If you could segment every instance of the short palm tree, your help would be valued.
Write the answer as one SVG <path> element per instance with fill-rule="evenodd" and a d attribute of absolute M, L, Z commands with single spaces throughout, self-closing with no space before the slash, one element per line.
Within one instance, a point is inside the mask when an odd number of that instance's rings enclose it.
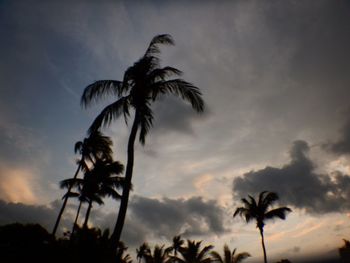
<path fill-rule="evenodd" d="M 74 180 L 78 177 L 79 172 L 86 168 L 88 162 L 94 163 L 96 159 L 102 159 L 111 160 L 113 152 L 112 151 L 112 142 L 110 138 L 104 135 L 101 132 L 97 131 L 92 133 L 86 138 L 82 141 L 78 141 L 75 145 L 74 149 L 75 153 L 79 153 L 81 157 L 79 161 L 77 162 L 78 166 L 73 178 Z M 60 221 L 66 206 L 69 197 L 77 197 L 76 193 L 71 192 L 73 185 L 66 185 L 67 189 L 67 193 L 63 197 L 63 203 L 55 223 L 52 233 L 54 235 L 56 234 L 58 227 Z"/>
<path fill-rule="evenodd" d="M 180 256 L 173 256 L 171 257 L 172 261 L 178 262 L 181 263 L 210 263 L 212 260 L 209 254 L 213 247 L 212 245 L 206 246 L 203 248 L 199 247 L 201 246 L 201 241 L 197 242 L 195 241 L 187 240 L 187 246 L 183 247 L 182 246 L 179 250 Z"/>
<path fill-rule="evenodd" d="M 163 95 L 172 94 L 181 98 L 190 103 L 193 109 L 198 112 L 202 112 L 204 108 L 204 103 L 202 99 L 200 89 L 178 77 L 183 73 L 179 70 L 172 67 L 160 67 L 160 61 L 158 57 L 160 44 L 171 45 L 175 43 L 170 35 L 159 35 L 154 37 L 144 55 L 132 66 L 125 71 L 123 81 L 113 80 L 99 80 L 86 87 L 81 98 L 81 104 L 86 107 L 97 101 L 110 95 L 115 96 L 117 100 L 103 109 L 93 122 L 89 130 L 91 133 L 99 130 L 101 126 L 108 126 L 111 122 L 119 117 L 123 114 L 126 122 L 132 110 L 134 114 L 134 118 L 129 137 L 127 149 L 127 161 L 125 177 L 125 186 L 123 190 L 118 216 L 111 239 L 112 243 L 116 244 L 119 242 L 124 224 L 128 203 L 133 171 L 134 159 L 134 146 L 137 134 L 139 130 L 139 141 L 144 145 L 146 136 L 151 128 L 153 120 L 153 112 L 151 108 L 151 104 Z"/>
<path fill-rule="evenodd" d="M 270 210 L 268 210 L 270 206 L 279 199 L 278 195 L 273 192 L 264 191 L 259 194 L 258 202 L 250 195 L 248 194 L 249 200 L 245 199 L 246 198 L 241 199 L 244 205 L 243 207 L 238 207 L 232 216 L 234 217 L 238 215 L 244 217 L 247 223 L 252 220 L 256 220 L 256 227 L 260 230 L 261 240 L 263 250 L 264 258 L 264 262 L 267 263 L 267 259 L 264 238 L 264 233 L 263 231 L 266 221 L 276 218 L 285 219 L 287 212 L 293 211 L 287 207 L 281 207 Z"/>
<path fill-rule="evenodd" d="M 91 169 L 86 169 L 85 175 L 83 179 L 79 178 L 66 179 L 61 182 L 61 186 L 64 187 L 67 185 L 71 186 L 75 186 L 79 189 L 80 193 L 79 200 L 82 202 L 87 202 L 88 206 L 83 227 L 87 229 L 87 225 L 91 210 L 93 202 L 95 202 L 102 206 L 103 202 L 102 198 L 107 196 L 116 199 L 120 199 L 121 195 L 117 191 L 117 189 L 121 189 L 124 184 L 124 177 L 117 176 L 123 172 L 123 165 L 118 162 L 119 161 L 103 160 L 97 159 L 94 165 Z"/>
<path fill-rule="evenodd" d="M 150 254 L 151 252 L 149 245 L 145 242 L 140 246 L 140 247 L 136 249 L 136 256 L 139 262 L 140 263 L 141 263 L 142 259 L 146 257 L 146 255 Z"/>
<path fill-rule="evenodd" d="M 177 256 L 177 252 L 181 249 L 184 243 L 184 240 L 180 237 L 182 236 L 178 235 L 173 237 L 172 244 L 170 248 L 173 252 L 174 250 L 174 254 L 175 258 Z"/>
<path fill-rule="evenodd" d="M 211 252 L 211 254 L 213 258 L 213 262 L 224 263 L 239 263 L 248 257 L 252 256 L 249 253 L 245 252 L 240 253 L 236 254 L 236 249 L 234 249 L 231 253 L 231 251 L 227 245 L 225 243 L 224 247 L 224 251 L 223 258 L 218 252 L 214 251 Z"/>
<path fill-rule="evenodd" d="M 170 262 L 169 253 L 170 252 L 169 248 L 164 249 L 164 246 L 159 246 L 157 244 L 154 248 L 154 249 L 152 254 L 150 250 L 148 254 L 147 252 L 144 257 L 146 263 L 166 263 Z"/>

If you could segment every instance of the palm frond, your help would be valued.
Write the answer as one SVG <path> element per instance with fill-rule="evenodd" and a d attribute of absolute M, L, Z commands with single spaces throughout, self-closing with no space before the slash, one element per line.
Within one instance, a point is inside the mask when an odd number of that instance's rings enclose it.
<path fill-rule="evenodd" d="M 192 108 L 199 112 L 203 112 L 204 108 L 204 102 L 202 98 L 202 94 L 199 89 L 199 88 L 190 83 L 185 81 L 181 79 L 174 79 L 170 80 L 164 81 L 159 81 L 155 83 L 153 89 L 152 98 L 157 98 L 159 94 L 163 94 L 170 93 L 180 97 L 191 104 Z"/>
<path fill-rule="evenodd" d="M 101 112 L 95 119 L 89 129 L 89 134 L 98 131 L 101 126 L 106 126 L 110 125 L 111 122 L 116 119 L 123 113 L 126 118 L 129 116 L 128 105 L 128 97 L 122 97 L 122 98 L 104 108 Z"/>
<path fill-rule="evenodd" d="M 249 257 L 251 257 L 251 255 L 250 254 L 246 252 L 242 252 L 242 253 L 237 254 L 237 256 L 235 256 L 235 258 L 233 262 L 234 263 L 239 263 L 245 259 Z"/>
<path fill-rule="evenodd" d="M 286 217 L 286 215 L 287 213 L 293 211 L 290 208 L 286 207 L 281 207 L 268 211 L 265 215 L 265 217 L 268 221 L 268 219 L 272 219 L 277 217 L 284 220 Z"/>
<path fill-rule="evenodd" d="M 210 253 L 212 257 L 214 262 L 223 263 L 224 263 L 224 262 L 221 256 L 218 252 L 214 251 L 210 252 Z"/>
<path fill-rule="evenodd" d="M 90 104 L 94 102 L 95 103 L 102 99 L 106 98 L 110 95 L 114 95 L 118 96 L 118 97 L 122 95 L 123 87 L 123 82 L 115 80 L 100 80 L 91 84 L 86 87 L 81 98 L 81 105 L 86 108 L 86 107 L 90 106 Z"/>
<path fill-rule="evenodd" d="M 154 37 L 151 41 L 148 48 L 147 49 L 144 56 L 146 57 L 161 53 L 160 52 L 160 50 L 158 46 L 159 44 L 170 45 L 174 45 L 174 41 L 171 36 L 172 35 L 166 34 L 162 34 Z"/>
<path fill-rule="evenodd" d="M 279 199 L 278 194 L 274 192 L 264 192 L 267 193 L 263 199 L 262 205 L 265 209 L 270 206 L 276 201 Z"/>
<path fill-rule="evenodd" d="M 153 114 L 152 110 L 149 106 L 145 105 L 140 109 L 141 113 L 139 124 L 140 129 L 139 138 L 140 143 L 143 145 L 145 144 L 145 139 L 149 131 L 153 124 Z"/>
<path fill-rule="evenodd" d="M 175 68 L 167 66 L 168 67 L 161 68 L 157 68 L 150 72 L 150 73 L 148 77 L 150 83 L 154 83 L 158 81 L 165 81 L 167 77 L 178 76 L 182 75 L 182 71 L 179 70 Z"/>

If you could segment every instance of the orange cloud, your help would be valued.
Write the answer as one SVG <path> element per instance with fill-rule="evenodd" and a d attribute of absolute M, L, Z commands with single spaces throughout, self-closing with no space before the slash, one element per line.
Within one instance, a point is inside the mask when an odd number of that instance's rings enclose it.
<path fill-rule="evenodd" d="M 0 199 L 9 202 L 19 202 L 29 204 L 36 203 L 37 199 L 32 188 L 33 183 L 34 179 L 33 173 L 27 170 L 18 168 L 12 169 L 0 169 Z"/>

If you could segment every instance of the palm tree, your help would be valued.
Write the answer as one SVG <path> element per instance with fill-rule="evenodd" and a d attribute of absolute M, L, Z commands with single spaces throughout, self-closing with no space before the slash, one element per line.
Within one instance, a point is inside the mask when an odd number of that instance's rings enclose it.
<path fill-rule="evenodd" d="M 176 236 L 174 236 L 172 242 L 173 240 L 173 243 L 171 247 L 169 248 L 174 251 L 174 255 L 175 257 L 177 256 L 177 252 L 181 249 L 183 244 L 184 244 L 184 240 L 182 239 L 180 235 Z"/>
<path fill-rule="evenodd" d="M 245 252 L 240 253 L 236 255 L 236 249 L 234 249 L 231 253 L 231 251 L 227 245 L 225 243 L 224 248 L 224 257 L 221 257 L 221 256 L 218 252 L 214 251 L 211 252 L 212 257 L 214 262 L 223 263 L 239 263 L 246 258 L 251 256 L 249 253 Z"/>
<path fill-rule="evenodd" d="M 181 256 L 181 257 L 176 256 L 172 256 L 171 259 L 176 262 L 183 263 L 209 263 L 213 260 L 208 255 L 210 251 L 210 250 L 214 249 L 212 245 L 206 246 L 202 249 L 200 248 L 201 244 L 201 241 L 197 242 L 195 241 L 187 240 L 187 246 L 185 247 L 180 247 L 179 252 Z"/>
<path fill-rule="evenodd" d="M 260 230 L 261 240 L 263 250 L 264 258 L 264 262 L 267 263 L 266 251 L 265 246 L 263 229 L 265 225 L 265 221 L 273 219 L 278 217 L 283 220 L 286 218 L 287 212 L 293 211 L 287 207 L 282 207 L 269 210 L 268 209 L 271 205 L 279 199 L 278 195 L 274 192 L 262 191 L 259 196 L 258 203 L 253 197 L 248 194 L 249 200 L 245 199 L 246 198 L 241 199 L 244 205 L 243 207 L 238 207 L 234 213 L 232 217 L 239 215 L 243 217 L 244 216 L 247 223 L 254 219 L 256 220 L 256 227 Z"/>
<path fill-rule="evenodd" d="M 139 261 L 139 263 L 141 263 L 142 258 L 145 258 L 146 255 L 151 253 L 149 245 L 145 242 L 137 249 L 136 250 L 136 256 Z"/>
<path fill-rule="evenodd" d="M 87 229 L 87 225 L 91 210 L 93 202 L 95 202 L 101 205 L 104 203 L 102 199 L 103 197 L 107 196 L 111 197 L 115 199 L 120 199 L 121 195 L 116 191 L 124 186 L 124 178 L 119 176 L 113 176 L 118 175 L 123 172 L 123 166 L 119 161 L 103 160 L 97 159 L 92 169 L 88 169 L 85 171 L 85 175 L 83 179 L 79 178 L 66 179 L 61 182 L 61 186 L 63 187 L 68 186 L 77 186 L 80 192 L 79 200 L 82 202 L 87 202 L 88 206 L 83 227 Z"/>
<path fill-rule="evenodd" d="M 77 162 L 78 166 L 76 171 L 72 179 L 76 179 L 78 175 L 81 170 L 87 167 L 87 162 L 93 163 L 97 158 L 101 159 L 112 160 L 112 153 L 113 153 L 111 148 L 113 143 L 109 137 L 105 136 L 100 132 L 96 131 L 97 132 L 90 133 L 90 135 L 82 141 L 78 141 L 75 145 L 74 149 L 75 153 L 79 153 L 81 156 L 80 160 Z M 71 192 L 73 185 L 67 185 L 67 193 L 63 197 L 63 203 L 55 223 L 52 233 L 54 235 L 56 234 L 58 227 L 60 221 L 66 206 L 69 197 L 76 197 L 76 194 Z"/>
<path fill-rule="evenodd" d="M 93 83 L 86 87 L 81 98 L 81 104 L 86 107 L 91 105 L 92 102 L 96 102 L 100 99 L 110 95 L 116 96 L 116 101 L 104 108 L 94 121 L 89 129 L 89 132 L 94 132 L 100 129 L 101 126 L 107 126 L 114 120 L 123 114 L 126 122 L 130 116 L 130 110 L 134 111 L 134 118 L 129 137 L 127 149 L 127 163 L 125 177 L 125 186 L 123 190 L 118 216 L 111 239 L 115 245 L 119 242 L 124 224 L 129 197 L 130 187 L 132 179 L 134 160 L 134 146 L 138 130 L 139 132 L 139 140 L 144 146 L 146 136 L 151 128 L 153 119 L 153 112 L 150 105 L 162 95 L 171 94 L 178 96 L 190 103 L 192 107 L 198 112 L 202 112 L 204 108 L 204 103 L 202 99 L 200 90 L 190 83 L 180 78 L 171 78 L 172 76 L 176 77 L 182 74 L 181 70 L 171 67 L 160 68 L 160 61 L 157 55 L 160 53 L 159 44 L 172 45 L 175 43 L 170 35 L 158 35 L 153 38 L 144 55 L 132 66 L 128 68 L 124 74 L 123 81 L 113 80 L 100 80 Z"/>
<path fill-rule="evenodd" d="M 165 263 L 169 262 L 170 259 L 169 256 L 170 249 L 168 248 L 164 249 L 164 245 L 162 246 L 155 245 L 153 252 L 153 255 L 150 251 L 144 255 L 145 261 L 147 263 Z"/>
<path fill-rule="evenodd" d="M 122 263 L 132 263 L 132 260 L 130 255 L 128 254 L 124 255 L 124 252 L 128 249 L 125 246 L 123 242 L 119 242 L 119 246 L 118 244 L 116 252 L 116 257 L 115 262 Z"/>

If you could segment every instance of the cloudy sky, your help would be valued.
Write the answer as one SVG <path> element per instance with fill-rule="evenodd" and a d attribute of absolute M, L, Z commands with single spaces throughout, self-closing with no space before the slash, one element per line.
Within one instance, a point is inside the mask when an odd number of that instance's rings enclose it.
<path fill-rule="evenodd" d="M 142 55 L 153 36 L 164 33 L 172 34 L 177 45 L 162 48 L 162 64 L 176 67 L 184 72 L 184 79 L 200 87 L 206 104 L 206 112 L 201 115 L 195 114 L 188 105 L 173 97 L 165 97 L 153 105 L 156 120 L 144 147 L 136 145 L 136 161 L 134 171 L 134 185 L 124 237 L 131 248 L 145 241 L 166 243 L 176 234 L 214 244 L 218 250 L 225 243 L 252 254 L 251 262 L 261 259 L 260 240 L 254 224 L 246 225 L 240 218 L 232 219 L 232 213 L 242 197 L 266 190 L 279 192 L 282 205 L 288 205 L 294 210 L 285 221 L 272 222 L 266 226 L 267 249 L 270 256 L 275 259 L 288 258 L 294 261 L 307 256 L 337 253 L 335 249 L 342 244 L 342 238 L 350 238 L 350 101 L 350 30 L 349 1 L 288 1 L 106 1 L 0 1 L 0 128 L 0 224 L 12 222 L 39 222 L 51 230 L 63 193 L 57 182 L 73 175 L 75 168 L 74 142 L 84 138 L 87 128 L 108 100 L 87 110 L 80 108 L 80 96 L 87 85 L 98 79 L 122 79 L 124 71 Z M 125 163 L 128 128 L 121 119 L 103 131 L 114 140 L 115 158 Z M 102 227 L 113 226 L 118 204 L 110 200 L 100 209 L 96 208 L 91 222 Z M 62 225 L 69 227 L 76 203 L 72 202 Z"/>

